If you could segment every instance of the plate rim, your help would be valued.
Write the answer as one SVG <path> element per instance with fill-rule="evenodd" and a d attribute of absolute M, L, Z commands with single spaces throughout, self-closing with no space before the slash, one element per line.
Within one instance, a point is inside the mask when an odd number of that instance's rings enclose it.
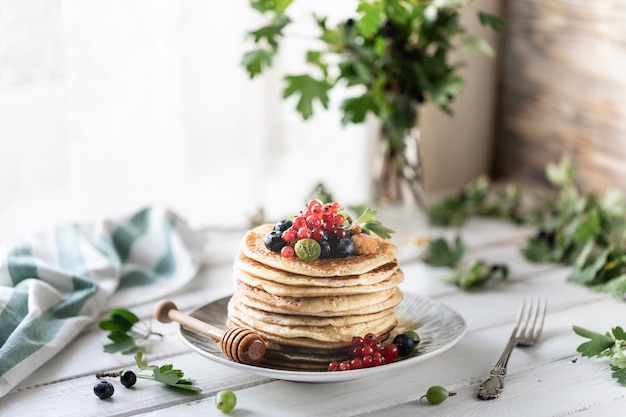
<path fill-rule="evenodd" d="M 382 366 L 337 372 L 319 371 L 299 371 L 257 366 L 234 362 L 226 358 L 221 357 L 198 346 L 186 337 L 184 332 L 194 332 L 186 329 L 180 324 L 178 333 L 183 343 L 189 348 L 198 354 L 217 363 L 236 369 L 274 379 L 298 382 L 339 382 L 355 380 L 368 377 L 379 373 L 388 372 L 413 365 L 440 354 L 455 346 L 467 333 L 467 323 L 463 316 L 454 309 L 443 303 L 428 296 L 415 294 L 410 292 L 403 292 L 404 297 L 398 308 L 410 298 L 420 301 L 429 303 L 446 310 L 458 320 L 460 325 L 457 334 L 443 345 L 434 350 Z M 192 310 L 189 314 L 191 315 L 214 304 L 231 298 L 233 294 L 216 299 Z"/>

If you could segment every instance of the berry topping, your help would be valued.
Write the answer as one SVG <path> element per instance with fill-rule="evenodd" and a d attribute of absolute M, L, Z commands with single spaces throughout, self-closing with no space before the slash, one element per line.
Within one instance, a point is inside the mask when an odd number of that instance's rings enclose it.
<path fill-rule="evenodd" d="M 280 251 L 286 244 L 282 237 L 282 232 L 276 230 L 272 230 L 265 236 L 264 241 L 265 246 L 269 249 L 273 251 Z"/>
<path fill-rule="evenodd" d="M 355 255 L 368 255 L 376 253 L 378 249 L 378 240 L 368 233 L 372 231 L 382 238 L 389 238 L 391 230 L 384 227 L 374 217 L 376 212 L 366 208 L 355 222 L 347 213 L 342 210 L 337 202 L 323 203 L 318 200 L 311 200 L 298 215 L 278 221 L 270 232 L 264 238 L 264 244 L 271 251 L 284 253 L 286 257 L 293 257 L 289 249 L 283 250 L 287 245 L 295 250 L 295 255 L 299 260 L 308 261 L 317 259 L 342 258 Z M 310 252 L 300 256 L 296 247 L 302 240 L 312 240 L 317 242 L 317 246 L 307 243 L 306 245 L 314 246 L 313 253 L 317 253 L 319 245 L 319 254 L 313 256 Z"/>
<path fill-rule="evenodd" d="M 311 261 L 315 260 L 319 258 L 321 253 L 321 247 L 319 243 L 313 239 L 309 238 L 305 238 L 297 241 L 294 247 L 295 253 L 298 258 L 304 261 Z"/>

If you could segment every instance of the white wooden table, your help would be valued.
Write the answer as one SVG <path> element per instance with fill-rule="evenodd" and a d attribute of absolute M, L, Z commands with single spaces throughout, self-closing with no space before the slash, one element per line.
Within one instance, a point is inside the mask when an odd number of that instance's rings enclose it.
<path fill-rule="evenodd" d="M 134 389 L 124 389 L 116 380 L 114 397 L 102 401 L 93 394 L 96 372 L 135 366 L 132 355 L 102 353 L 107 336 L 95 324 L 86 330 L 63 351 L 0 401 L 0 416 L 169 416 L 186 415 L 223 416 L 214 406 L 214 395 L 223 388 L 235 391 L 239 400 L 232 416 L 438 416 L 623 416 L 626 409 L 626 389 L 611 378 L 608 361 L 582 358 L 575 350 L 584 340 L 572 331 L 572 324 L 603 332 L 617 325 L 626 326 L 626 302 L 566 282 L 568 268 L 555 265 L 527 263 L 520 254 L 519 247 L 533 230 L 486 219 L 472 219 L 461 231 L 469 250 L 467 256 L 508 264 L 513 275 L 508 282 L 498 282 L 485 288 L 464 292 L 440 280 L 446 270 L 427 267 L 414 256 L 417 250 L 405 245 L 408 239 L 399 235 L 401 249 L 399 256 L 406 280 L 400 285 L 404 291 L 428 296 L 458 311 L 467 320 L 467 333 L 459 343 L 437 356 L 383 377 L 346 382 L 310 384 L 268 379 L 218 364 L 188 349 L 180 340 L 178 325 L 154 323 L 154 328 L 166 337 L 155 339 L 146 355 L 155 364 L 173 363 L 202 389 L 198 395 L 186 395 L 155 382 L 140 380 Z M 505 391 L 499 399 L 484 402 L 476 398 L 477 385 L 485 378 L 499 356 L 510 334 L 518 306 L 525 297 L 548 298 L 549 309 L 542 340 L 535 348 L 517 348 L 511 357 Z M 209 231 L 211 241 L 204 270 L 189 286 L 171 296 L 181 310 L 188 311 L 232 293 L 231 267 L 236 248 L 243 232 Z M 431 385 L 441 385 L 458 394 L 437 407 L 418 400 Z M 154 303 L 128 307 L 144 318 L 150 318 Z M 453 230 L 428 228 L 429 236 L 452 235 Z M 403 228 L 407 233 L 417 235 L 425 231 Z"/>

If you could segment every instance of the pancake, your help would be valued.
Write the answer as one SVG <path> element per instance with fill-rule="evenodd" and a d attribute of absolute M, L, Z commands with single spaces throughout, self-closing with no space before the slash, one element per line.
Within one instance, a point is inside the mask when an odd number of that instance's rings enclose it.
<path fill-rule="evenodd" d="M 271 345 L 286 345 L 292 347 L 315 348 L 313 349 L 343 352 L 344 358 L 347 354 L 347 349 L 350 345 L 352 339 L 352 335 L 346 338 L 348 340 L 338 341 L 324 341 L 303 337 L 285 337 L 266 332 L 258 329 L 254 329 L 266 342 L 267 348 L 270 350 L 274 349 Z M 396 320 L 387 327 L 377 332 L 373 332 L 379 340 L 383 340 L 393 329 L 397 324 Z M 229 316 L 227 323 L 229 326 L 236 325 L 236 326 L 249 327 L 247 324 L 235 317 Z M 311 352 L 311 356 L 315 355 Z"/>
<path fill-rule="evenodd" d="M 236 290 L 240 293 L 244 294 L 249 298 L 254 298 L 266 304 L 286 310 L 295 314 L 313 315 L 343 315 L 347 311 L 358 311 L 363 308 L 383 302 L 392 296 L 396 288 L 392 288 L 371 294 L 342 295 L 336 296 L 312 297 L 299 297 L 279 296 L 273 295 L 261 289 L 253 287 L 237 279 L 236 284 Z"/>
<path fill-rule="evenodd" d="M 396 258 L 391 262 L 385 264 L 359 275 L 350 275 L 327 277 L 315 277 L 293 273 L 270 267 L 248 257 L 239 251 L 235 260 L 234 269 L 244 271 L 251 275 L 286 285 L 300 285 L 308 287 L 314 286 L 325 287 L 341 287 L 359 285 L 370 285 L 385 280 L 397 270 L 399 266 Z"/>
<path fill-rule="evenodd" d="M 259 320 L 247 315 L 240 310 L 236 309 L 231 309 L 229 317 L 238 321 L 248 327 L 254 329 L 281 339 L 292 339 L 305 338 L 323 342 L 340 342 L 349 343 L 353 336 L 365 334 L 369 332 L 376 333 L 380 333 L 388 330 L 396 325 L 395 311 L 393 311 L 376 319 L 364 322 L 340 326 L 288 325 L 272 324 Z"/>
<path fill-rule="evenodd" d="M 316 311 L 314 314 L 317 317 L 325 317 L 346 316 L 375 313 L 399 305 L 402 299 L 402 292 L 396 287 L 388 297 L 383 300 L 376 303 L 362 305 L 358 307 L 341 311 Z M 314 315 L 312 313 L 302 312 L 297 310 L 285 308 L 268 303 L 259 298 L 249 297 L 244 291 L 236 290 L 234 297 L 240 298 L 242 303 L 248 306 L 256 308 L 265 312 L 293 315 Z"/>
<path fill-rule="evenodd" d="M 265 224 L 248 231 L 242 240 L 240 247 L 241 252 L 250 258 L 270 267 L 296 274 L 314 277 L 325 277 L 355 275 L 360 275 L 386 264 L 394 261 L 396 247 L 390 242 L 373 235 L 377 240 L 379 248 L 375 254 L 368 255 L 350 256 L 343 258 L 319 259 L 307 262 L 300 261 L 296 258 L 285 258 L 278 253 L 271 251 L 265 247 L 264 240 L 265 235 L 274 228 L 274 224 Z"/>
<path fill-rule="evenodd" d="M 228 305 L 228 310 L 229 314 L 233 314 L 230 310 L 239 310 L 241 313 L 258 321 L 276 325 L 291 326 L 343 326 L 358 323 L 366 323 L 387 315 L 394 314 L 395 310 L 395 306 L 381 311 L 367 314 L 349 315 L 325 317 L 298 315 L 283 314 L 264 311 L 244 304 L 239 301 L 238 297 L 232 297 Z"/>
<path fill-rule="evenodd" d="M 275 296 L 304 297 L 338 296 L 347 295 L 378 293 L 382 291 L 390 289 L 398 285 L 403 279 L 403 274 L 400 270 L 396 270 L 390 277 L 385 280 L 369 285 L 358 285 L 342 287 L 327 287 L 309 286 L 287 285 L 257 277 L 240 270 L 236 270 L 234 274 L 235 278 L 253 287 L 263 290 L 268 293 Z"/>

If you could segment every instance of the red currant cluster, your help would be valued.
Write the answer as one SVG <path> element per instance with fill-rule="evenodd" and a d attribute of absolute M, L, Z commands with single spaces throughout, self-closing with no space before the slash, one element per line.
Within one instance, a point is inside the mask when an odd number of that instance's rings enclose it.
<path fill-rule="evenodd" d="M 339 257 L 344 257 L 354 254 L 355 248 L 348 234 L 349 226 L 344 215 L 340 211 L 340 205 L 336 202 L 323 204 L 320 200 L 310 200 L 305 209 L 292 219 L 284 219 L 277 222 L 272 230 L 264 238 L 265 246 L 270 250 L 281 253 L 283 257 L 290 258 L 295 256 L 304 261 L 311 261 L 318 258 Z"/>
<path fill-rule="evenodd" d="M 341 227 L 346 219 L 343 215 L 338 213 L 340 207 L 337 202 L 323 204 L 317 200 L 311 200 L 307 205 L 306 209 L 301 211 L 299 215 L 292 220 L 292 226 L 283 232 L 282 238 L 287 243 L 292 243 L 299 239 L 310 238 L 319 242 L 325 239 L 327 235 L 337 238 L 344 238 L 347 232 Z"/>
<path fill-rule="evenodd" d="M 340 371 L 373 367 L 382 365 L 393 362 L 398 355 L 398 348 L 395 344 L 391 343 L 384 346 L 382 344 L 373 333 L 369 333 L 362 337 L 358 336 L 353 337 L 348 354 L 348 359 L 340 362 L 334 361 L 328 365 L 328 371 Z"/>

